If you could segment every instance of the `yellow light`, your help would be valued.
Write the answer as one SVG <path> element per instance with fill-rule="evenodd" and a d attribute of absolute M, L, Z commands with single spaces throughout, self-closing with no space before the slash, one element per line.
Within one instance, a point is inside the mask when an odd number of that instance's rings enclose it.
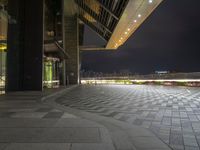
<path fill-rule="evenodd" d="M 0 51 L 5 51 L 7 48 L 7 46 L 2 44 L 1 46 L 0 44 Z"/>
<path fill-rule="evenodd" d="M 138 18 L 141 18 L 141 14 L 138 14 Z"/>
<path fill-rule="evenodd" d="M 121 42 L 121 40 L 118 41 Z"/>
<path fill-rule="evenodd" d="M 122 36 L 120 39 L 123 40 Z"/>
<path fill-rule="evenodd" d="M 128 32 L 125 32 L 125 34 L 128 34 Z"/>
<path fill-rule="evenodd" d="M 129 31 L 130 31 L 130 28 L 126 29 Z"/>

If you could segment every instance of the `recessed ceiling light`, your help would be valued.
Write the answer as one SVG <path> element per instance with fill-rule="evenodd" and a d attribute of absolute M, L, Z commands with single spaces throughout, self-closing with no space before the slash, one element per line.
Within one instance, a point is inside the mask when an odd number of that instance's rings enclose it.
<path fill-rule="evenodd" d="M 153 3 L 153 0 L 149 0 L 149 3 Z"/>

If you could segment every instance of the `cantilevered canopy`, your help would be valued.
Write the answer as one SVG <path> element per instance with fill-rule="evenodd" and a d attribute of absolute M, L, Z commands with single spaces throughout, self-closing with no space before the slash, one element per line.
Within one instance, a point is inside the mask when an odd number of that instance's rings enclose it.
<path fill-rule="evenodd" d="M 104 49 L 117 49 L 120 45 L 124 44 L 126 40 L 130 37 L 143 22 L 153 11 L 161 2 L 163 0 L 74 0 L 78 7 L 79 16 L 78 16 L 80 20 L 81 20 L 87 25 L 91 28 L 97 33 L 106 41 L 107 41 L 107 45 L 105 45 Z M 87 50 L 87 48 L 83 49 Z"/>

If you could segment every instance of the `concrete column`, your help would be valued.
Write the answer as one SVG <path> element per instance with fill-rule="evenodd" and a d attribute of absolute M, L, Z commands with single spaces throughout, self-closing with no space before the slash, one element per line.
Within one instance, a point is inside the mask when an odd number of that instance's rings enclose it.
<path fill-rule="evenodd" d="M 66 52 L 70 55 L 70 57 L 67 61 L 66 59 L 66 76 L 68 84 L 79 84 L 80 72 L 79 58 L 79 34 L 78 19 L 76 15 L 72 16 L 65 16 L 64 21 L 64 33 L 65 37 L 64 40 L 65 48 Z"/>
<path fill-rule="evenodd" d="M 63 9 L 62 16 L 62 32 L 63 46 L 64 51 L 65 49 L 65 41 L 64 43 L 65 39 L 65 26 L 64 21 L 65 23 L 65 18 L 64 9 L 65 11 L 64 5 L 65 1 L 63 0 L 62 1 L 62 11 Z M 66 79 L 66 60 L 63 60 L 62 63 L 62 67 L 61 80 L 61 84 L 62 86 L 66 86 L 66 82 L 67 84 Z"/>
<path fill-rule="evenodd" d="M 8 12 L 11 17 L 10 22 L 8 28 L 8 43 L 7 64 L 7 68 L 6 91 L 16 91 L 33 90 L 37 90 L 41 91 L 43 86 L 43 80 L 42 76 L 43 68 L 43 26 L 44 14 L 43 10 L 44 4 L 44 0 L 8 0 Z"/>

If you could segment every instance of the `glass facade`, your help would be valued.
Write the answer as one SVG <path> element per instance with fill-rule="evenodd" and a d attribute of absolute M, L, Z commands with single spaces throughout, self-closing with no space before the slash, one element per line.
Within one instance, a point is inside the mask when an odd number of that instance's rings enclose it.
<path fill-rule="evenodd" d="M 62 44 L 59 43 L 59 41 L 62 41 L 62 24 L 61 5 L 61 1 L 53 0 L 45 0 L 45 14 L 44 25 L 45 23 L 44 30 L 44 49 L 43 78 L 43 87 L 46 88 L 58 88 L 61 83 L 62 66 L 61 66 L 63 59 L 60 54 L 60 50 L 58 46 L 62 47 Z"/>
<path fill-rule="evenodd" d="M 44 34 L 44 42 L 45 46 L 43 57 L 44 55 L 43 62 L 43 87 L 46 88 L 55 88 L 59 87 L 61 78 L 62 62 L 61 64 L 62 60 L 58 54 L 58 49 L 55 45 L 55 41 L 61 40 L 62 35 L 61 32 L 61 26 L 62 28 L 61 21 L 61 4 L 54 0 L 45 0 L 45 18 L 44 23 L 45 21 Z M 8 0 L 0 0 L 0 94 L 4 94 L 5 92 L 6 69 L 7 49 L 7 36 L 8 24 L 11 17 L 9 15 L 7 11 L 7 8 Z M 21 64 L 23 69 L 23 64 Z"/>
<path fill-rule="evenodd" d="M 7 35 L 8 21 L 6 7 L 6 1 L 4 0 L 5 1 L 0 1 L 0 94 L 4 94 L 5 92 L 5 87 L 6 71 L 6 59 L 7 43 Z"/>
<path fill-rule="evenodd" d="M 47 57 L 45 58 L 44 59 L 43 76 L 43 84 L 44 88 L 55 88 L 59 87 L 60 83 L 59 76 L 60 68 L 59 70 L 60 66 L 60 60 L 56 58 Z"/>

